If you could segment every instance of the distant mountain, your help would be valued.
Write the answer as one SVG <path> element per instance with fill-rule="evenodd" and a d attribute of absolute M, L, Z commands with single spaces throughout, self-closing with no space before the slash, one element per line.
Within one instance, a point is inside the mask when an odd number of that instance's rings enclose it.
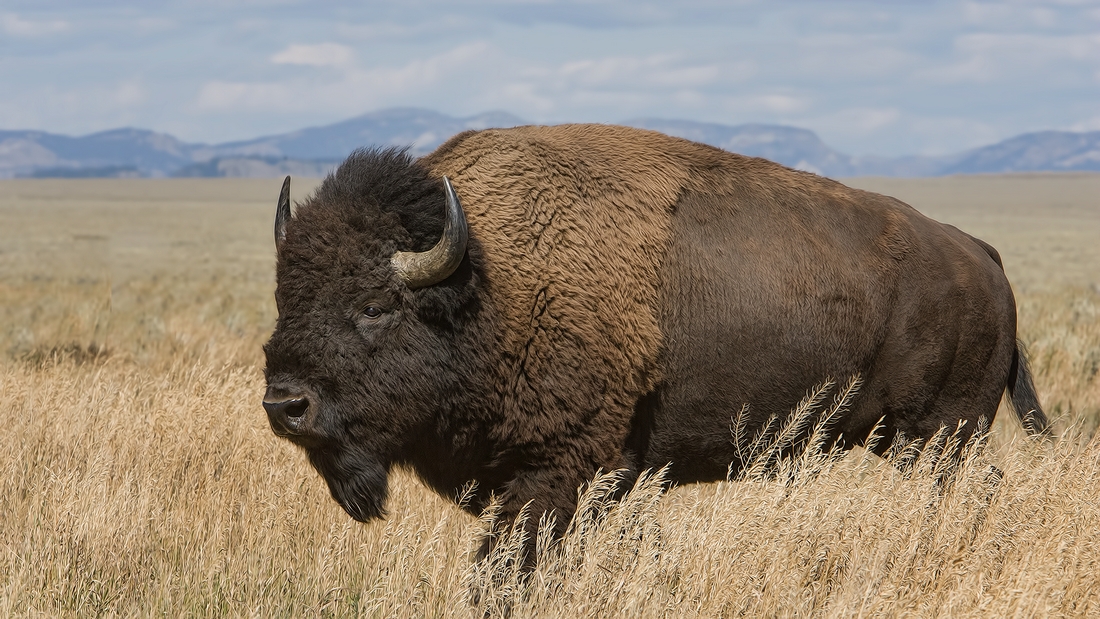
<path fill-rule="evenodd" d="M 218 157 L 210 160 L 185 166 L 173 173 L 174 177 L 227 177 L 250 178 L 273 178 L 288 175 L 319 178 L 328 175 L 336 166 L 338 161 L 310 161 L 273 157 Z"/>
<path fill-rule="evenodd" d="M 962 174 L 1052 171 L 1100 171 L 1100 132 L 1079 133 L 1051 131 L 1025 134 L 992 145 L 946 156 L 868 157 L 854 157 L 831 150 L 812 131 L 785 126 L 749 124 L 733 126 L 679 120 L 639 119 L 623 123 L 697 141 L 742 154 L 766 158 L 794 168 L 810 171 L 830 177 L 872 176 L 916 177 Z"/>
<path fill-rule="evenodd" d="M 368 114 L 327 126 L 303 129 L 289 133 L 215 145 L 185 143 L 169 135 L 138 129 L 118 129 L 81 137 L 72 137 L 37 131 L 0 131 L 0 178 L 23 176 L 71 177 L 136 175 L 150 177 L 181 176 L 277 176 L 285 174 L 322 175 L 356 148 L 379 145 L 409 147 L 413 155 L 426 154 L 450 137 L 464 130 L 523 125 L 524 120 L 503 112 L 489 112 L 465 118 L 455 118 L 432 111 L 410 108 L 394 108 Z"/>
<path fill-rule="evenodd" d="M 221 157 L 242 156 L 281 157 L 308 160 L 342 160 L 354 149 L 370 145 L 410 147 L 410 152 L 415 155 L 427 154 L 452 136 L 464 130 L 494 127 L 509 127 L 526 124 L 522 119 L 503 112 L 489 112 L 466 118 L 455 118 L 434 111 L 412 108 L 392 108 L 368 114 L 330 125 L 299 130 L 290 133 L 219 145 L 200 150 L 201 156 L 209 155 Z"/>
<path fill-rule="evenodd" d="M 1021 135 L 996 144 L 969 151 L 961 155 L 949 165 L 945 167 L 946 173 L 985 173 L 1039 171 L 1100 171 L 1100 131 L 1080 133 L 1045 131 Z"/>
<path fill-rule="evenodd" d="M 656 131 L 712 145 L 729 151 L 751 156 L 762 157 L 794 168 L 832 177 L 851 176 L 857 172 L 850 157 L 834 151 L 823 143 L 816 134 L 809 130 L 779 125 L 749 124 L 734 126 L 678 120 L 645 118 L 627 121 L 623 124 Z"/>
<path fill-rule="evenodd" d="M 183 162 L 190 162 L 191 146 L 169 135 L 145 130 L 125 128 L 97 133 L 82 137 L 71 137 L 36 131 L 0 131 L 0 177 L 24 176 L 47 170 L 56 170 L 60 176 L 71 176 L 82 170 L 100 169 L 105 171 L 132 170 L 143 176 L 165 176 L 180 167 Z"/>
<path fill-rule="evenodd" d="M 465 130 L 523 125 L 527 121 L 503 112 L 490 112 L 460 119 L 424 109 L 394 108 L 370 113 L 334 124 L 248 140 L 213 145 L 184 143 L 170 135 L 132 128 L 112 130 L 76 138 L 37 131 L 0 131 L 0 179 L 21 176 L 51 177 L 278 176 L 286 175 L 323 176 L 356 148 L 367 146 L 407 146 L 414 155 L 426 154 L 453 135 Z M 707 143 L 734 152 L 771 159 L 788 166 L 832 177 L 871 175 L 882 176 L 934 176 L 954 174 L 1042 171 L 1100 171 L 1100 132 L 1080 133 L 1050 131 L 1021 135 L 993 145 L 942 157 L 854 157 L 835 151 L 821 141 L 811 130 L 777 125 L 749 124 L 735 126 L 670 119 L 640 118 L 623 123 Z"/>

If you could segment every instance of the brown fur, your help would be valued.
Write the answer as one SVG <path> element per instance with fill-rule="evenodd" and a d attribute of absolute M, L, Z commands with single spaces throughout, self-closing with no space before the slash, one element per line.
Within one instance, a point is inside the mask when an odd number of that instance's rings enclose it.
<path fill-rule="evenodd" d="M 661 335 L 657 313 L 661 265 L 668 248 L 673 211 L 682 189 L 707 181 L 705 171 L 718 163 L 724 153 L 655 134 L 608 126 L 568 126 L 557 128 L 535 127 L 461 134 L 422 161 L 435 176 L 451 176 L 484 253 L 485 297 L 502 315 L 504 333 L 500 351 L 509 366 L 502 371 L 516 382 L 505 406 L 516 413 L 508 420 L 517 426 L 498 429 L 524 441 L 541 441 L 560 433 L 563 425 L 576 423 L 556 400 L 567 400 L 566 411 L 592 407 L 615 442 L 625 430 L 637 398 L 657 386 Z M 621 465 L 610 445 L 604 467 Z"/>
<path fill-rule="evenodd" d="M 641 470 L 670 463 L 673 483 L 719 479 L 740 465 L 730 434 L 730 417 L 748 403 L 752 428 L 787 414 L 808 389 L 830 377 L 863 376 L 859 402 L 835 425 L 833 440 L 842 447 L 860 444 L 881 418 L 887 446 L 895 434 L 926 440 L 941 427 L 992 419 L 1005 385 L 1031 386 L 1025 363 L 1017 363 L 1015 304 L 994 249 L 895 200 L 771 163 L 648 131 L 602 125 L 568 125 L 461 133 L 421 161 L 402 163 L 386 153 L 355 154 L 299 211 L 279 252 L 280 324 L 267 347 L 269 392 L 310 399 L 301 443 L 344 507 L 360 520 L 380 514 L 388 466 L 406 462 L 439 492 L 452 496 L 470 480 L 481 484 L 470 509 L 481 509 L 494 492 L 504 497 L 504 516 L 513 517 L 530 500 L 535 511 L 557 510 L 562 525 L 575 507 L 576 488 L 599 469 Z M 452 180 L 471 228 L 469 255 L 455 274 L 435 287 L 410 291 L 394 278 L 387 261 L 394 250 L 426 250 L 440 234 L 442 204 L 435 184 L 444 174 Z M 356 313 L 365 298 L 387 310 L 382 322 L 369 322 Z M 1039 407 L 1031 392 L 1021 388 L 1019 406 Z"/>

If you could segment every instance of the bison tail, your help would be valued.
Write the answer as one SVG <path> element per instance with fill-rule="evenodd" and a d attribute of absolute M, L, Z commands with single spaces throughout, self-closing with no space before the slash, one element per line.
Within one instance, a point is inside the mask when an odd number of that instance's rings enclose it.
<path fill-rule="evenodd" d="M 1027 433 L 1033 436 L 1050 436 L 1050 424 L 1038 400 L 1032 376 L 1024 348 L 1021 342 L 1017 342 L 1013 357 L 1008 379 L 1007 388 L 1011 407 Z"/>

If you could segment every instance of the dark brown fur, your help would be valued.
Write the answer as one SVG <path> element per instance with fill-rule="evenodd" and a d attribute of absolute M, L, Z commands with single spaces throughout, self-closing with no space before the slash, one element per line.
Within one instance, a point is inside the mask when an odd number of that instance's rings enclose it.
<path fill-rule="evenodd" d="M 279 324 L 266 347 L 269 396 L 308 398 L 304 430 L 288 438 L 302 445 L 342 506 L 360 521 L 383 514 L 386 474 L 396 463 L 410 466 L 439 493 L 453 497 L 471 480 L 479 484 L 469 510 L 482 510 L 492 492 L 502 497 L 505 518 L 532 500 L 534 511 L 555 510 L 562 525 L 575 508 L 577 488 L 600 469 L 642 470 L 671 463 L 671 482 L 717 480 L 739 466 L 730 431 L 731 417 L 748 403 L 751 427 L 788 413 L 808 389 L 828 378 L 860 374 L 865 382 L 855 406 L 835 425 L 835 440 L 843 447 L 860 444 L 881 418 L 886 434 L 883 449 L 896 433 L 925 441 L 942 426 L 974 429 L 980 416 L 991 420 L 1006 386 L 1022 385 L 1012 397 L 1020 415 L 1033 411 L 1036 432 L 1046 427 L 1016 341 L 1015 302 L 994 249 L 891 198 L 852 189 L 830 180 L 648 131 L 600 125 L 572 125 L 461 133 L 419 162 L 393 151 L 356 153 L 303 204 L 289 224 L 278 258 Z M 470 223 L 470 248 L 459 270 L 438 285 L 411 291 L 395 277 L 388 260 L 395 250 L 424 251 L 442 230 L 443 175 L 452 180 Z M 367 304 L 386 310 L 379 320 L 363 317 Z"/>

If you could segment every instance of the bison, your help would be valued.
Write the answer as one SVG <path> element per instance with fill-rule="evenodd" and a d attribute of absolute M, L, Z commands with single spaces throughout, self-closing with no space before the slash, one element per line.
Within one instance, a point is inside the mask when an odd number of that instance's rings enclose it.
<path fill-rule="evenodd" d="M 864 383 L 853 405 L 827 429 L 839 449 L 864 444 L 876 426 L 883 438 L 871 447 L 881 455 L 898 435 L 927 442 L 942 426 L 971 433 L 983 417 L 991 421 L 1006 388 L 1014 411 L 1032 434 L 1047 427 L 1016 332 L 1016 306 L 997 251 L 981 240 L 924 216 L 900 201 L 773 163 L 650 131 L 603 125 L 565 125 L 462 132 L 422 159 L 395 148 L 353 152 L 292 214 L 287 176 L 275 214 L 278 324 L 266 346 L 264 406 L 273 432 L 302 447 L 340 505 L 358 522 L 383 516 L 391 467 L 408 466 L 433 490 L 451 499 L 476 481 L 465 509 L 478 513 L 496 495 L 504 517 L 515 517 L 529 501 L 535 514 L 552 509 L 563 524 L 576 508 L 577 488 L 600 470 L 640 471 L 666 466 L 671 484 L 725 479 L 743 465 L 731 435 L 731 418 L 746 405 L 748 431 L 785 416 L 807 391 L 829 377 L 860 375 Z"/>

